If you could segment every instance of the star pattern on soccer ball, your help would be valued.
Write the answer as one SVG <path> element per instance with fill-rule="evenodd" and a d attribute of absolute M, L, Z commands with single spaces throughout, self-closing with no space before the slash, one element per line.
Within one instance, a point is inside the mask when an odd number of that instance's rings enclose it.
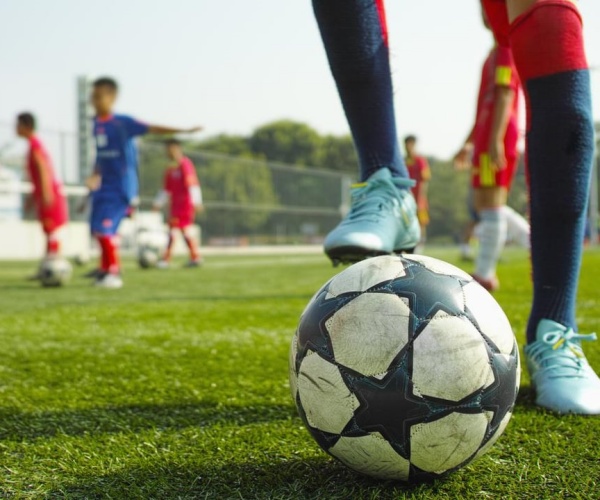
<path fill-rule="evenodd" d="M 357 426 L 364 431 L 381 433 L 389 442 L 394 443 L 401 447 L 405 458 L 409 458 L 408 446 L 412 424 L 424 420 L 432 414 L 432 403 L 414 394 L 412 383 L 403 369 L 397 369 L 381 381 L 371 378 L 360 378 L 350 381 L 353 392 L 359 400 L 360 404 L 354 415 Z"/>
<path fill-rule="evenodd" d="M 494 376 L 494 383 L 482 394 L 481 407 L 486 411 L 491 411 L 495 414 L 489 426 L 494 433 L 508 412 L 513 408 L 517 394 L 518 382 L 518 356 L 516 343 L 511 354 L 507 356 L 503 354 L 489 342 L 487 347 L 490 351 L 490 360 Z"/>
<path fill-rule="evenodd" d="M 389 287 L 398 297 L 408 298 L 410 309 L 416 319 L 415 330 L 419 331 L 422 323 L 432 318 L 440 311 L 456 316 L 464 314 L 465 308 L 463 286 L 469 283 L 457 277 L 433 272 L 423 266 L 409 261 L 405 261 L 405 267 L 406 275 L 390 282 Z"/>

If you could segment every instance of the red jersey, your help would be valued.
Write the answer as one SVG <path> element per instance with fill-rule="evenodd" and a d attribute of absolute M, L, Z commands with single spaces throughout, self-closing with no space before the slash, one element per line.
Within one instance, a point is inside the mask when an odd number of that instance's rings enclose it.
<path fill-rule="evenodd" d="M 474 154 L 473 163 L 475 167 L 484 167 L 489 160 L 488 152 L 492 130 L 496 91 L 497 87 L 507 87 L 513 90 L 515 94 L 512 106 L 504 143 L 507 162 L 514 162 L 518 156 L 517 148 L 519 136 L 518 126 L 519 122 L 519 102 L 520 82 L 510 48 L 497 46 L 491 52 L 484 64 L 477 106 L 477 114 L 474 132 Z"/>
<path fill-rule="evenodd" d="M 38 217 L 46 233 L 51 233 L 66 223 L 68 218 L 67 205 L 66 200 L 64 196 L 61 182 L 57 178 L 54 171 L 49 154 L 39 139 L 35 136 L 29 137 L 29 152 L 27 158 L 27 169 L 29 178 L 33 186 L 33 190 L 32 194 L 38 210 Z M 40 156 L 43 160 L 44 166 L 47 176 L 50 180 L 53 197 L 53 203 L 48 206 L 43 205 L 42 192 L 42 186 L 40 174 L 36 161 L 36 156 Z"/>
<path fill-rule="evenodd" d="M 431 173 L 429 165 L 425 157 L 418 156 L 414 158 L 406 158 L 406 164 L 410 178 L 416 182 L 412 189 L 413 196 L 414 196 L 418 206 L 421 209 L 427 209 L 427 201 L 422 192 L 422 186 L 424 182 L 428 182 L 431 178 Z"/>
<path fill-rule="evenodd" d="M 190 188 L 196 186 L 200 186 L 193 163 L 189 158 L 184 157 L 178 165 L 168 168 L 165 175 L 164 184 L 164 190 L 170 195 L 170 206 L 171 218 L 181 219 L 186 222 L 192 220 L 195 207 Z"/>

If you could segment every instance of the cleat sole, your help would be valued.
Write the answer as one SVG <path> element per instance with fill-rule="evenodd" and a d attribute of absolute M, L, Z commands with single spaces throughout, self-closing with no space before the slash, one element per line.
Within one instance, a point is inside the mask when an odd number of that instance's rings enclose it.
<path fill-rule="evenodd" d="M 367 259 L 383 255 L 391 255 L 387 252 L 366 250 L 359 247 L 342 247 L 333 249 L 326 253 L 332 262 L 334 268 L 340 265 L 351 265 Z"/>

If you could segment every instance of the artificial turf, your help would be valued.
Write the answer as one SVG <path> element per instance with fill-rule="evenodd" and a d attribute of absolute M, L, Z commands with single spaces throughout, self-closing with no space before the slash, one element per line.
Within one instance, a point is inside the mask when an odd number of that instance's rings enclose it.
<path fill-rule="evenodd" d="M 560 417 L 534 408 L 526 372 L 514 417 L 504 436 L 487 456 L 444 480 L 415 487 L 374 481 L 349 471 L 320 450 L 303 427 L 289 395 L 287 376 L 288 347 L 300 313 L 314 292 L 336 272 L 321 256 L 211 257 L 202 270 L 140 271 L 130 261 L 126 267 L 126 288 L 117 291 L 95 290 L 79 276 L 63 289 L 43 289 L 22 279 L 32 268 L 32 263 L 0 263 L 0 498 L 340 498 L 490 499 L 600 498 L 600 418 Z M 524 252 L 508 251 L 499 270 L 503 288 L 497 295 L 522 342 L 531 291 L 528 260 Z M 600 331 L 600 252 L 586 252 L 579 305 L 581 331 Z M 600 343 L 591 343 L 585 347 L 592 364 L 600 370 Z M 455 262 L 456 251 L 436 251 L 432 255 Z"/>

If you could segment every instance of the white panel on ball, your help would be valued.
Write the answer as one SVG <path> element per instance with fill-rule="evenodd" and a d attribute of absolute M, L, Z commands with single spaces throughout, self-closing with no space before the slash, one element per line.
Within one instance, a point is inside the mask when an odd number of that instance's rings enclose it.
<path fill-rule="evenodd" d="M 341 433 L 353 416 L 359 405 L 358 399 L 350 391 L 345 384 L 337 367 L 330 363 L 314 352 L 309 352 L 304 358 L 300 366 L 297 383 L 300 400 L 310 426 L 325 432 L 336 434 Z"/>
<path fill-rule="evenodd" d="M 513 352 L 515 342 L 515 338 L 510 324 L 505 314 L 494 298 L 478 284 L 474 282 L 464 287 L 465 301 L 469 310 L 474 317 L 483 333 L 490 338 L 502 353 L 507 355 Z"/>
<path fill-rule="evenodd" d="M 405 276 L 404 266 L 401 258 L 394 256 L 382 256 L 375 258 L 367 259 L 356 264 L 347 269 L 335 277 L 330 283 L 328 291 L 328 298 L 336 297 L 341 294 L 353 292 L 363 292 L 382 282 Z"/>
<path fill-rule="evenodd" d="M 333 346 L 333 351 L 336 362 L 364 375 L 373 376 L 385 373 L 393 360 L 408 342 L 409 324 L 411 312 L 406 302 L 396 295 L 376 293 L 366 293 L 351 301 L 337 312 L 325 323 Z"/>
<path fill-rule="evenodd" d="M 494 374 L 490 364 L 484 340 L 473 324 L 465 318 L 449 316 L 439 311 L 415 340 L 413 355 L 413 374 L 412 379 L 419 394 L 453 401 L 459 401 L 478 390 L 490 386 L 494 380 Z"/>
<path fill-rule="evenodd" d="M 479 458 L 489 451 L 504 432 L 512 416 L 512 412 L 508 412 L 503 419 L 500 424 L 497 430 L 494 434 L 485 445 L 481 447 L 477 453 L 475 458 Z M 491 417 L 493 417 L 493 413 L 492 415 L 490 411 Z"/>
<path fill-rule="evenodd" d="M 421 264 L 425 267 L 433 272 L 440 274 L 454 276 L 471 282 L 473 279 L 470 275 L 457 267 L 450 264 L 434 258 L 421 255 L 409 254 L 411 255 L 402 255 L 406 260 L 413 261 Z"/>
<path fill-rule="evenodd" d="M 484 438 L 488 424 L 488 420 L 485 414 L 465 414 L 453 413 L 443 418 L 429 423 L 418 424 L 411 428 L 411 455 L 410 460 L 412 464 L 425 471 L 440 474 L 460 465 L 474 455 L 478 450 Z"/>
<path fill-rule="evenodd" d="M 409 461 L 400 456 L 384 438 L 378 433 L 374 433 L 359 437 L 343 437 L 328 451 L 351 468 L 357 471 L 377 478 L 389 480 L 408 480 L 410 469 Z"/>
<path fill-rule="evenodd" d="M 293 336 L 290 348 L 289 357 L 289 377 L 290 389 L 293 401 L 296 402 L 297 392 L 297 375 L 296 371 L 297 345 L 297 336 Z"/>

